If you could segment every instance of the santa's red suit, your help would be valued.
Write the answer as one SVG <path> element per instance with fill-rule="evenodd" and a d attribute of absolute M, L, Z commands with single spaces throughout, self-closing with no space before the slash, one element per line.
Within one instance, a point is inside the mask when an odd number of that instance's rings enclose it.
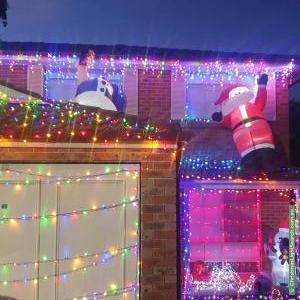
<path fill-rule="evenodd" d="M 234 85 L 224 90 L 221 94 L 219 98 L 215 103 L 215 105 L 220 105 L 221 111 L 219 114 L 221 115 L 220 120 L 225 125 L 230 126 L 233 132 L 233 138 L 237 148 L 242 157 L 244 157 L 254 150 L 266 148 L 273 149 L 275 148 L 271 129 L 264 117 L 263 113 L 267 100 L 266 81 L 265 84 L 259 84 L 257 94 L 253 102 L 254 95 L 247 87 L 240 85 Z M 267 76 L 265 80 L 267 81 Z"/>

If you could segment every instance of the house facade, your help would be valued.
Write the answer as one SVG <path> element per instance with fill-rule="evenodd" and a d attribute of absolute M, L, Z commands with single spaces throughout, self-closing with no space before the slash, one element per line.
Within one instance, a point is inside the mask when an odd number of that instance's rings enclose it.
<path fill-rule="evenodd" d="M 139 48 L 122 46 L 110 47 L 91 46 L 96 53 L 96 59 L 88 69 L 89 78 L 105 78 L 119 87 L 127 100 L 124 114 L 104 112 L 96 108 L 78 106 L 72 103 L 77 87 L 78 56 L 89 46 L 36 44 L 6 44 L 2 45 L 0 75 L 2 99 L 1 125 L 2 183 L 12 187 L 7 195 L 13 199 L 18 184 L 25 190 L 27 182 L 37 183 L 36 194 L 45 195 L 44 185 L 48 180 L 51 187 L 63 195 L 52 199 L 56 219 L 47 245 L 41 222 L 27 232 L 26 238 L 34 235 L 35 250 L 30 258 L 19 250 L 13 255 L 3 254 L 2 265 L 18 266 L 29 260 L 34 268 L 28 274 L 16 269 L 1 277 L 2 286 L 1 293 L 16 297 L 26 294 L 27 299 L 42 299 L 51 289 L 51 299 L 65 299 L 112 296 L 128 299 L 201 299 L 213 296 L 224 297 L 238 294 L 256 297 L 269 295 L 277 289 L 284 295 L 295 294 L 297 282 L 289 289 L 289 281 L 292 275 L 285 256 L 283 263 L 285 278 L 279 276 L 281 264 L 279 239 L 287 238 L 290 202 L 297 206 L 298 170 L 291 170 L 293 176 L 274 181 L 264 177 L 239 181 L 238 174 L 240 156 L 235 147 L 231 130 L 213 122 L 211 116 L 219 108 L 214 104 L 223 90 L 237 83 L 248 86 L 256 94 L 258 77 L 265 72 L 268 76 L 268 98 L 264 114 L 272 129 L 276 147 L 287 167 L 290 157 L 288 87 L 297 64 L 291 57 Z M 121 178 L 129 188 L 133 183 L 127 183 L 126 172 L 136 180 L 133 195 L 120 194 L 128 202 L 136 200 L 137 210 L 130 210 L 108 217 L 106 225 L 94 223 L 82 224 L 82 229 L 90 231 L 90 226 L 112 226 L 115 217 L 120 219 L 121 233 L 113 240 L 118 251 L 109 252 L 110 257 L 120 256 L 113 265 L 110 273 L 104 269 L 109 265 L 84 260 L 84 256 L 95 257 L 109 251 L 110 245 L 100 236 L 97 243 L 106 247 L 96 250 L 94 241 L 86 241 L 87 253 L 79 245 L 66 242 L 76 227 L 64 225 L 64 218 L 78 210 L 81 217 L 95 205 L 97 212 L 106 202 L 92 203 L 93 193 L 80 184 L 99 177 L 99 181 L 108 168 L 107 180 L 114 183 L 113 187 L 103 186 L 97 193 L 120 195 L 115 183 Z M 44 209 L 48 218 L 52 214 L 45 196 L 32 197 L 34 202 L 24 218 L 36 214 L 36 220 L 42 220 Z M 21 220 L 25 207 L 12 206 L 10 216 L 5 211 L 7 203 L 3 201 L 2 218 L 5 226 Z M 83 200 L 56 186 L 71 183 L 79 195 L 86 191 L 87 207 L 82 206 Z M 235 283 L 221 283 L 222 289 L 218 290 L 211 275 L 234 277 Z M 65 206 L 59 213 L 57 204 L 75 196 L 74 206 Z M 137 222 L 136 237 L 128 236 L 133 229 L 127 226 Z M 103 285 L 92 284 L 99 276 L 106 279 Z M 124 258 L 130 246 L 136 248 L 128 259 Z M 94 171 L 79 170 L 75 167 L 78 163 Z M 88 288 L 76 284 L 82 280 L 89 282 Z M 81 277 L 80 267 L 86 270 L 88 278 Z M 119 201 L 115 199 L 108 204 L 115 208 Z M 74 251 L 68 256 L 63 252 L 72 247 Z M 38 173 L 40 164 L 44 164 L 42 173 Z M 14 249 L 14 244 L 10 241 L 7 248 Z M 64 173 L 58 164 L 70 172 Z M 97 272 L 88 267 L 94 264 Z M 75 260 L 81 258 L 80 263 L 76 266 Z M 280 264 L 274 267 L 274 260 Z"/>

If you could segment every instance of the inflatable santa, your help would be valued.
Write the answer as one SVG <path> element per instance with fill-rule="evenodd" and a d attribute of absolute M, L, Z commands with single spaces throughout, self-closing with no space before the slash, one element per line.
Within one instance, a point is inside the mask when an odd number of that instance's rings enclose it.
<path fill-rule="evenodd" d="M 100 109 L 122 112 L 126 111 L 125 110 L 126 103 L 124 95 L 120 91 L 117 85 L 113 84 L 103 78 L 89 79 L 88 72 L 88 68 L 91 64 L 95 58 L 95 54 L 91 49 L 83 56 L 82 56 L 79 62 L 77 73 L 78 81 L 78 85 L 75 97 L 73 101 L 81 105 L 102 108 Z"/>
<path fill-rule="evenodd" d="M 256 96 L 248 87 L 241 85 L 233 85 L 224 90 L 215 104 L 220 110 L 212 114 L 212 119 L 225 125 L 231 127 L 233 134 L 233 139 L 237 149 L 242 157 L 241 162 L 241 170 L 242 175 L 249 176 L 257 175 L 260 171 L 271 172 L 274 170 L 274 166 L 275 148 L 271 129 L 264 117 L 264 110 L 267 99 L 267 92 L 266 87 L 268 80 L 268 76 L 264 73 L 258 80 L 258 88 Z"/>

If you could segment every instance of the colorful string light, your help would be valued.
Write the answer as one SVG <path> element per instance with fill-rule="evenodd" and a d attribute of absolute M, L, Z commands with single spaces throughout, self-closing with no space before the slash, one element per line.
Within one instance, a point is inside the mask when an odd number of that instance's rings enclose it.
<path fill-rule="evenodd" d="M 12 288 L 17 284 L 24 284 L 31 283 L 38 287 L 39 283 L 52 279 L 56 282 L 60 279 L 67 279 L 72 274 L 76 272 L 85 272 L 94 267 L 108 263 L 115 257 L 123 257 L 122 262 L 131 252 L 138 258 L 138 245 L 137 241 L 138 233 L 138 223 L 134 222 L 135 228 L 131 230 L 129 234 L 134 233 L 134 244 L 128 245 L 123 240 L 122 243 L 127 246 L 121 248 L 111 247 L 107 250 L 96 253 L 85 252 L 75 256 L 66 255 L 63 257 L 49 258 L 45 255 L 36 254 L 41 259 L 34 261 L 1 262 L 0 268 L 2 280 L 0 282 L 4 289 L 8 288 Z M 73 176 L 60 175 L 52 173 L 54 169 L 43 168 L 39 165 L 33 168 L 30 164 L 30 169 L 18 170 L 3 163 L 0 173 L 4 179 L 3 183 L 6 185 L 8 181 L 14 187 L 16 192 L 20 193 L 29 182 L 34 183 L 75 183 L 86 180 L 90 180 L 89 182 L 96 180 L 114 179 L 119 180 L 138 180 L 139 171 L 135 169 L 120 168 L 120 165 L 113 166 L 111 163 L 104 167 L 105 171 L 101 173 L 93 173 L 95 170 L 82 171 L 84 175 Z M 136 195 L 132 196 L 127 196 L 122 200 L 116 203 L 99 205 L 88 209 L 83 209 L 65 213 L 56 213 L 28 216 L 24 215 L 13 217 L 4 217 L 0 218 L 0 223 L 14 224 L 18 222 L 36 220 L 47 223 L 49 219 L 55 219 L 60 217 L 83 216 L 92 213 L 126 207 L 129 205 L 138 206 L 138 200 Z M 138 294 L 136 287 L 138 283 L 134 282 L 132 284 L 123 282 L 122 285 L 127 284 L 126 288 L 119 288 L 116 284 L 112 284 L 106 291 L 93 293 L 93 299 L 98 299 L 105 298 L 111 295 L 127 297 L 131 293 Z M 58 266 L 62 263 L 71 263 L 70 267 L 65 271 L 47 274 L 41 274 L 38 269 L 44 265 Z M 24 267 L 27 270 L 34 270 L 37 272 L 29 275 L 25 274 L 21 275 L 19 271 Z M 8 207 L 2 204 L 1 209 L 2 214 L 7 214 Z M 17 276 L 7 278 L 7 273 L 12 269 Z M 79 299 L 90 299 L 90 296 L 83 296 Z M 18 177 L 22 178 L 19 181 Z M 136 188 L 133 189 L 137 192 Z"/>
<path fill-rule="evenodd" d="M 249 189 L 237 190 L 229 187 L 234 183 L 227 181 L 227 188 L 222 188 L 214 187 L 214 182 L 212 179 L 210 188 L 207 183 L 208 188 L 190 188 L 191 182 L 186 188 L 184 181 L 182 184 L 183 191 L 181 195 L 181 222 L 182 268 L 181 272 L 182 276 L 182 298 L 186 299 L 230 299 L 257 299 L 272 299 L 270 294 L 266 295 L 259 293 L 253 294 L 253 287 L 256 277 L 252 274 L 246 282 L 242 281 L 237 271 L 234 271 L 232 264 L 225 263 L 225 267 L 221 268 L 218 264 L 206 263 L 206 267 L 210 269 L 212 264 L 212 270 L 210 279 L 203 281 L 197 279 L 193 279 L 191 267 L 191 242 L 195 233 L 190 230 L 191 223 L 198 223 L 194 218 L 193 211 L 195 204 L 191 203 L 191 193 L 198 193 L 210 194 L 218 196 L 227 194 L 232 194 L 237 204 L 225 201 L 223 209 L 235 211 L 238 209 L 245 210 L 240 214 L 244 216 L 249 212 L 253 212 L 253 208 L 248 205 L 241 204 L 242 199 L 236 199 L 235 195 L 243 196 L 243 194 L 250 195 L 254 193 L 257 197 L 257 209 L 260 209 L 261 203 L 261 191 L 272 191 L 277 193 L 288 204 L 292 189 L 274 189 L 270 188 L 262 189 Z M 243 219 L 241 223 L 238 217 L 234 218 L 232 213 L 228 215 L 232 217 L 224 220 L 225 224 L 237 224 L 234 226 L 248 226 L 249 222 Z M 260 245 L 258 249 L 262 249 L 262 236 L 260 220 L 260 216 L 255 214 L 256 218 L 253 222 L 258 224 L 257 230 L 258 244 Z M 205 202 L 205 213 L 210 207 L 210 198 L 204 195 Z M 212 220 L 210 224 L 205 221 L 205 225 L 211 226 L 220 225 L 216 220 Z M 256 272 L 263 271 L 260 261 L 257 266 L 257 268 L 251 269 Z M 288 299 L 288 296 L 285 292 L 279 299 Z M 240 269 L 240 263 L 233 263 L 237 264 L 237 268 Z M 298 246 L 296 257 L 298 257 L 299 248 Z M 217 215 L 210 211 L 213 216 Z M 230 297 L 233 293 L 236 296 Z M 249 196 L 246 196 L 246 202 Z"/>
<path fill-rule="evenodd" d="M 10 266 L 13 267 L 28 267 L 32 265 L 34 265 L 34 267 L 38 267 L 38 265 L 43 264 L 55 263 L 56 264 L 62 262 L 72 261 L 73 260 L 75 262 L 81 259 L 88 259 L 93 258 L 99 260 L 100 258 L 101 262 L 101 263 L 105 263 L 109 261 L 111 258 L 119 256 L 127 256 L 129 253 L 129 251 L 136 250 L 138 245 L 136 243 L 135 245 L 131 245 L 127 247 L 121 248 L 110 247 L 108 250 L 96 253 L 90 254 L 86 253 L 85 251 L 84 254 L 77 255 L 72 257 L 68 256 L 63 258 L 52 259 L 48 259 L 45 255 L 40 261 L 34 261 L 14 262 L 10 262 L 0 263 L 0 267 L 4 268 L 5 269 Z M 1 283 L 6 282 L 8 281 L 4 281 Z M 63 275 L 65 274 L 64 272 Z"/>
<path fill-rule="evenodd" d="M 30 171 L 16 170 L 5 167 L 0 170 L 0 175 L 2 171 L 8 175 L 12 173 L 17 176 L 23 175 L 24 176 L 37 177 L 38 179 L 32 180 L 28 177 L 24 180 L 1 180 L 0 185 L 15 185 L 16 189 L 20 190 L 20 186 L 24 185 L 44 183 L 50 184 L 53 183 L 60 184 L 67 183 L 67 184 L 80 182 L 84 180 L 98 180 L 98 181 L 102 180 L 104 176 L 109 176 L 113 175 L 118 176 L 123 175 L 132 177 L 132 179 L 136 179 L 139 175 L 139 171 L 135 170 L 119 169 L 111 171 L 110 167 L 106 168 L 104 173 L 91 174 L 87 170 L 86 175 L 76 176 L 69 176 L 53 175 L 49 172 L 43 174 L 40 172 L 35 173 Z M 41 178 L 47 178 L 47 180 L 40 179 Z"/>
<path fill-rule="evenodd" d="M 191 78 L 204 78 L 212 80 L 215 78 L 230 80 L 234 80 L 251 74 L 255 75 L 259 72 L 265 72 L 269 74 L 277 74 L 278 77 L 285 77 L 289 75 L 293 69 L 294 65 L 293 60 L 285 64 L 268 64 L 262 60 L 258 61 L 254 61 L 250 60 L 242 62 L 236 61 L 223 61 L 219 60 L 211 61 L 206 60 L 200 61 L 171 61 L 157 60 L 145 57 L 129 57 L 103 56 L 94 60 L 89 67 L 90 72 L 96 72 L 93 70 L 101 70 L 103 74 L 123 74 L 125 70 L 131 70 L 136 71 L 140 69 L 154 72 L 158 71 L 163 72 L 166 70 L 172 70 L 175 77 L 182 76 L 188 76 Z M 31 55 L 24 53 L 10 55 L 8 54 L 0 56 L 0 63 L 8 65 L 12 73 L 14 70 L 14 66 L 28 64 L 32 73 L 34 70 L 33 66 L 46 66 L 46 71 L 49 75 L 54 72 L 60 74 L 60 78 L 65 78 L 61 73 L 69 73 L 68 78 L 76 78 L 76 71 L 79 59 L 76 55 L 55 55 L 49 52 L 46 56 L 41 54 Z"/>
<path fill-rule="evenodd" d="M 170 132 L 164 127 L 158 127 L 146 121 L 137 121 L 136 117 L 130 117 L 126 116 L 122 113 L 117 113 L 105 112 L 96 108 L 84 108 L 76 103 L 65 103 L 55 102 L 43 103 L 40 101 L 33 101 L 25 103 L 12 103 L 10 98 L 5 101 L 0 102 L 0 125 L 4 129 L 1 133 L 0 138 L 4 141 L 20 140 L 26 143 L 30 141 L 81 142 L 100 143 L 98 142 L 107 143 L 109 142 L 118 143 L 122 141 L 140 141 L 171 140 Z"/>
<path fill-rule="evenodd" d="M 137 284 L 133 284 L 128 286 L 124 288 L 118 288 L 113 285 L 109 290 L 102 292 L 96 292 L 87 295 L 74 297 L 66 299 L 67 300 L 94 300 L 108 298 L 120 296 L 122 296 L 122 299 L 127 299 L 128 294 L 133 292 L 138 296 L 137 290 L 138 286 Z"/>
<path fill-rule="evenodd" d="M 125 207 L 129 204 L 133 204 L 135 207 L 138 202 L 138 199 L 128 201 L 124 200 L 122 202 L 113 204 L 105 205 L 104 204 L 99 207 L 93 207 L 92 209 L 76 210 L 71 211 L 73 212 L 58 213 L 60 214 L 39 215 L 33 214 L 32 216 L 28 216 L 24 214 L 22 216 L 16 217 L 4 217 L 0 218 L 0 224 L 5 224 L 5 222 L 11 222 L 24 221 L 41 220 L 41 222 L 47 222 L 49 218 L 50 219 L 52 218 L 63 217 L 84 216 L 90 213 L 96 212 L 105 211 L 113 209 L 120 207 Z"/>

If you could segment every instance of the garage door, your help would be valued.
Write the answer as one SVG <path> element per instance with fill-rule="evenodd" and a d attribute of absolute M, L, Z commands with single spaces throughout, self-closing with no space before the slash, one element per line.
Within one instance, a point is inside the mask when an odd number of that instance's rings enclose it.
<path fill-rule="evenodd" d="M 2 164 L 0 178 L 0 294 L 26 300 L 37 299 L 45 300 L 60 299 L 136 299 L 138 292 L 139 218 L 139 178 L 140 172 L 138 164 Z"/>

